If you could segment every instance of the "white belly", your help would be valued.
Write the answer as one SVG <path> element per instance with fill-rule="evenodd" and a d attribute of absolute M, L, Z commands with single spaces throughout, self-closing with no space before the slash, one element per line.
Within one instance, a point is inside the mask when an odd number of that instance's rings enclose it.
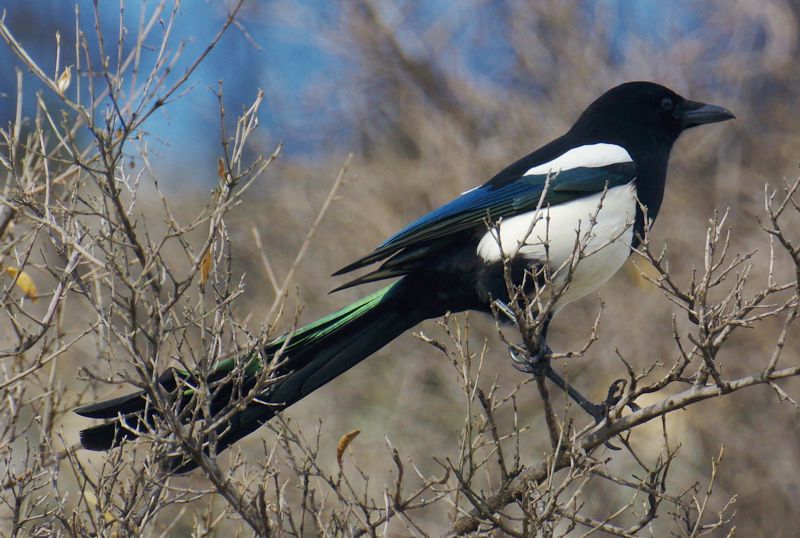
<path fill-rule="evenodd" d="M 538 215 L 533 211 L 501 221 L 498 234 L 496 229 L 487 232 L 480 241 L 477 248 L 477 254 L 487 261 L 492 262 L 501 260 L 501 251 L 507 255 L 515 251 L 520 244 L 519 254 L 538 263 L 547 262 L 554 274 L 554 280 L 558 283 L 563 282 L 569 270 L 568 265 L 575 259 L 576 245 L 583 251 L 574 271 L 570 284 L 557 303 L 559 307 L 593 292 L 610 278 L 623 265 L 630 253 L 637 204 L 635 186 L 632 181 L 630 184 L 609 189 L 604 195 L 600 193 L 567 203 L 540 210 Z"/>

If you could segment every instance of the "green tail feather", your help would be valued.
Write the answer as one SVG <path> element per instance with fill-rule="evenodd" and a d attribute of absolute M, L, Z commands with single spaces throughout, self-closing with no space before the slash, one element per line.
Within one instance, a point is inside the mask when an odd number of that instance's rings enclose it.
<path fill-rule="evenodd" d="M 418 296 L 401 280 L 331 314 L 268 343 L 264 354 L 255 354 L 246 365 L 244 389 L 251 390 L 246 385 L 249 380 L 252 388 L 258 373 L 263 369 L 262 356 L 270 358 L 283 347 L 281 359 L 286 361 L 275 374 L 283 377 L 258 397 L 259 402 L 274 404 L 254 403 L 235 415 L 219 434 L 216 450 L 221 451 L 258 428 L 278 411 L 296 402 L 347 370 L 426 317 L 421 311 L 410 306 L 409 299 Z M 115 419 L 81 431 L 81 443 L 89 450 L 108 450 L 125 439 L 136 437 L 136 432 L 122 427 L 122 423 L 137 428 L 153 428 L 158 414 L 151 408 L 144 391 L 80 408 L 75 413 L 92 418 Z M 181 391 L 181 406 L 188 405 L 195 391 L 188 385 L 191 376 L 186 372 L 171 369 L 158 380 L 168 392 Z M 224 385 L 217 388 L 212 410 L 222 409 L 240 392 Z M 222 380 L 240 363 L 241 358 L 223 360 L 216 366 L 209 381 Z M 175 460 L 171 463 L 178 472 L 188 471 L 196 466 L 193 461 Z"/>

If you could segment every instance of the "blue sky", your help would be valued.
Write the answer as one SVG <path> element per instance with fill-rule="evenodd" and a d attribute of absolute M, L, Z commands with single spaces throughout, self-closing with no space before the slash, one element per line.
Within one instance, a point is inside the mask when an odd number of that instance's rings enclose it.
<path fill-rule="evenodd" d="M 214 91 L 219 80 L 223 80 L 230 120 L 253 99 L 258 88 L 265 89 L 266 97 L 262 113 L 262 143 L 268 147 L 284 141 L 286 158 L 302 159 L 330 151 L 347 150 L 351 127 L 345 112 L 347 92 L 337 87 L 353 69 L 350 59 L 327 47 L 320 34 L 337 34 L 338 3 L 319 0 L 290 1 L 284 0 L 245 4 L 241 19 L 250 37 L 233 27 L 196 73 L 189 93 L 157 114 L 146 126 L 153 139 L 151 146 L 158 157 L 173 163 L 202 162 L 219 153 L 218 116 Z M 613 25 L 607 32 L 615 60 L 623 63 L 628 48 L 642 41 L 664 45 L 678 32 L 691 31 L 707 23 L 708 14 L 696 9 L 697 3 L 681 0 L 662 2 L 647 0 L 583 0 L 578 3 L 588 21 L 598 13 L 603 13 Z M 70 46 L 74 35 L 74 4 L 63 0 L 11 1 L 6 4 L 6 22 L 44 68 L 53 69 L 55 32 L 60 26 L 64 42 Z M 486 20 L 502 2 L 487 2 L 477 9 L 480 16 L 463 21 L 463 30 L 450 46 L 460 48 L 470 74 L 507 84 L 519 83 L 508 70 L 509 45 L 500 32 L 487 34 L 477 50 L 469 33 L 492 21 Z M 195 0 L 183 2 L 173 34 L 185 43 L 183 58 L 175 72 L 180 72 L 199 54 L 224 21 L 225 9 L 222 2 Z M 389 21 L 405 17 L 400 37 L 412 53 L 429 54 L 436 52 L 414 49 L 420 45 L 414 34 L 416 16 L 421 26 L 459 5 L 451 1 L 431 0 L 401 13 L 394 2 L 381 4 Z M 14 69 L 18 64 L 4 44 L 0 46 L 0 107 L 0 120 L 5 124 L 13 117 Z M 119 3 L 103 0 L 100 4 L 102 23 L 111 46 L 117 34 Z M 155 2 L 126 2 L 124 16 L 131 33 L 135 32 L 141 10 L 152 11 Z M 91 3 L 81 3 L 83 28 L 93 36 Z M 25 78 L 27 92 L 40 87 L 31 75 Z M 75 62 L 66 50 L 64 63 Z M 535 92 L 535 81 L 524 81 Z M 27 99 L 28 113 L 34 99 Z"/>

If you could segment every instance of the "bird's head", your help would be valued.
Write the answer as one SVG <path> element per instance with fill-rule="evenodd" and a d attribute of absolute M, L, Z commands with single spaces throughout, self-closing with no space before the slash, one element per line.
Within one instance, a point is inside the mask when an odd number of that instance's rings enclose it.
<path fill-rule="evenodd" d="M 720 106 L 689 100 L 663 86 L 650 82 L 629 82 L 610 89 L 597 99 L 584 111 L 571 130 L 573 135 L 599 142 L 607 142 L 621 145 L 634 154 L 651 152 L 655 150 L 664 150 L 668 153 L 676 139 L 684 130 L 701 125 L 729 120 L 735 117 L 730 111 Z"/>

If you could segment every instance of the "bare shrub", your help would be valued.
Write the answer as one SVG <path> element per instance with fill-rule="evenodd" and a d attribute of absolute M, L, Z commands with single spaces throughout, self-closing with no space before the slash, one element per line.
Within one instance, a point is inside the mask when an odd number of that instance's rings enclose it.
<path fill-rule="evenodd" d="M 69 47 L 59 39 L 52 71 L 34 60 L 2 20 L 0 34 L 26 70 L 46 88 L 46 95 L 27 92 L 22 71 L 16 78 L 17 115 L 12 124 L 0 130 L 5 181 L 0 206 L 0 261 L 4 275 L 1 306 L 0 397 L 6 408 L 0 426 L 3 533 L 42 536 L 214 535 L 246 529 L 259 536 L 507 535 L 514 536 L 586 535 L 595 530 L 618 536 L 659 535 L 699 536 L 733 532 L 736 496 L 720 490 L 730 452 L 716 443 L 703 471 L 693 468 L 675 428 L 684 410 L 702 417 L 699 402 L 720 398 L 711 429 L 743 428 L 722 418 L 744 388 L 764 384 L 775 397 L 764 408 L 783 402 L 798 407 L 783 381 L 800 373 L 792 335 L 800 297 L 799 178 L 765 189 L 760 231 L 738 239 L 727 212 L 712 214 L 704 239 L 675 237 L 678 249 L 647 236 L 635 256 L 644 278 L 661 291 L 660 311 L 673 309 L 672 320 L 616 318 L 648 353 L 603 345 L 605 316 L 593 311 L 576 316 L 571 349 L 558 350 L 553 360 L 568 380 L 588 385 L 579 372 L 591 354 L 609 357 L 592 390 L 604 392 L 617 371 L 627 374 L 619 398 L 608 398 L 605 420 L 597 425 L 543 380 L 498 374 L 510 348 L 518 357 L 537 354 L 538 337 L 556 296 L 520 294 L 509 278 L 511 328 L 453 315 L 422 329 L 412 362 L 440 358 L 439 385 L 414 395 L 435 410 L 435 395 L 451 396 L 449 429 L 427 416 L 402 421 L 418 428 L 400 443 L 394 435 L 370 453 L 340 417 L 354 412 L 340 390 L 331 387 L 321 419 L 294 411 L 279 416 L 250 441 L 217 458 L 214 440 L 231 416 L 275 380 L 280 352 L 261 371 L 255 386 L 215 413 L 209 405 L 217 387 L 207 376 L 221 360 L 235 361 L 228 380 L 241 380 L 267 340 L 299 327 L 303 301 L 296 287 L 305 260 L 316 257 L 312 240 L 355 167 L 362 175 L 386 164 L 340 162 L 295 253 L 274 253 L 257 227 L 268 219 L 250 196 L 281 151 L 254 143 L 264 95 L 254 89 L 253 103 L 233 120 L 226 108 L 222 83 L 217 89 L 220 141 L 215 191 L 198 204 L 169 195 L 153 166 L 146 121 L 185 91 L 195 71 L 237 19 L 242 2 L 234 3 L 218 34 L 185 70 L 174 70 L 182 53 L 171 32 L 179 8 L 164 1 L 152 7 L 137 29 L 109 43 L 100 24 L 79 31 Z M 401 114 L 391 109 L 386 131 L 364 118 L 364 150 L 380 157 L 387 130 L 403 140 L 391 140 L 425 164 L 438 159 L 463 176 L 464 148 L 481 147 L 479 138 L 494 126 L 514 140 L 530 111 L 508 122 L 489 92 L 459 85 L 456 74 L 413 57 L 372 1 L 346 13 L 351 54 L 395 83 L 387 85 L 415 104 Z M 161 419 L 151 431 L 129 423 L 144 439 L 96 456 L 79 449 L 73 408 L 132 386 L 144 390 Z M 520 67 L 541 79 L 553 36 L 525 33 L 526 23 L 568 25 L 571 11 L 553 2 L 531 11 L 513 3 L 506 14 Z M 158 380 L 170 366 L 194 372 L 198 397 L 184 410 L 163 391 Z M 542 101 L 558 116 L 576 107 L 563 96 L 572 79 L 556 77 Z M 262 306 L 251 308 L 244 256 L 263 273 Z M 603 52 L 570 46 L 561 61 L 602 65 Z M 193 459 L 201 469 L 188 476 L 175 476 L 165 463 L 176 457 Z M 604 75 L 590 88 L 568 94 L 577 101 L 610 84 Z M 633 325 L 670 339 L 670 346 L 652 344 Z M 688 253 L 675 251 L 693 243 L 698 268 L 687 269 Z M 568 284 L 570 267 L 584 255 L 579 241 L 561 286 Z M 24 119 L 22 102 L 36 101 L 36 115 Z M 343 204 L 358 204 L 360 194 L 348 193 Z M 745 15 L 732 9 L 731 25 Z M 463 150 L 441 151 L 452 142 Z"/>

